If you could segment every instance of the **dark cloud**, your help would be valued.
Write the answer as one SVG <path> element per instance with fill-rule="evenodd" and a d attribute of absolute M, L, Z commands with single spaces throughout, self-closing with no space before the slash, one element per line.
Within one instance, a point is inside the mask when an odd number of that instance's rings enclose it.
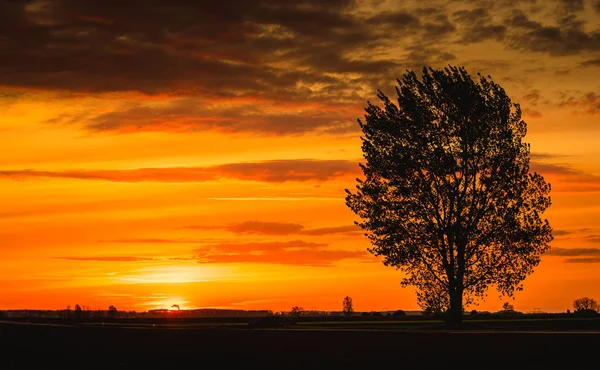
<path fill-rule="evenodd" d="M 386 89 L 406 68 L 419 70 L 424 66 L 443 67 L 460 56 L 452 45 L 496 41 L 507 47 L 557 56 L 600 51 L 600 29 L 582 16 L 585 5 L 582 1 L 550 3 L 504 0 L 462 3 L 458 12 L 446 4 L 407 3 L 393 10 L 362 1 L 348 0 L 249 1 L 245 0 L 202 1 L 182 0 L 116 1 L 53 0 L 49 1 L 1 1 L 0 8 L 0 86 L 36 91 L 42 89 L 89 93 L 133 91 L 174 100 L 167 104 L 127 104 L 110 111 L 89 112 L 56 118 L 50 122 L 78 124 L 89 130 L 127 132 L 145 130 L 177 131 L 198 130 L 289 135 L 311 132 L 337 133 L 357 130 L 354 120 L 364 102 L 377 88 Z M 285 104 L 292 102 L 313 102 L 312 109 L 286 109 Z M 540 8 L 561 16 L 544 17 Z M 528 116 L 539 117 L 541 112 L 529 109 Z M 588 66 L 596 65 L 593 59 L 582 63 Z"/>
<path fill-rule="evenodd" d="M 563 236 L 572 234 L 572 231 L 566 230 L 553 230 L 552 234 L 554 235 L 552 236 Z"/>
<path fill-rule="evenodd" d="M 55 257 L 58 259 L 76 261 L 87 261 L 110 262 L 142 262 L 153 261 L 157 262 L 176 261 L 190 261 L 195 259 L 191 257 L 150 257 L 128 256 L 93 256 L 91 257 Z"/>
<path fill-rule="evenodd" d="M 567 257 L 564 262 L 571 263 L 595 263 L 600 262 L 600 248 L 551 248 L 546 254 L 553 256 Z"/>
<path fill-rule="evenodd" d="M 535 152 L 531 152 L 529 157 L 536 161 L 553 160 L 566 157 L 562 154 L 559 155 L 550 153 Z"/>
<path fill-rule="evenodd" d="M 514 9 L 510 17 L 505 20 L 505 24 L 510 27 L 515 27 L 527 29 L 537 29 L 541 27 L 541 24 L 538 22 L 530 20 L 526 13 L 518 9 Z"/>
<path fill-rule="evenodd" d="M 552 248 L 546 253 L 549 255 L 556 256 L 567 257 L 563 262 L 570 263 L 596 263 L 600 262 L 600 248 Z"/>
<path fill-rule="evenodd" d="M 202 239 L 190 239 L 158 238 L 119 238 L 121 239 L 101 240 L 97 241 L 100 243 L 112 243 L 135 244 L 204 244 L 222 242 L 229 242 L 230 240 L 210 238 Z"/>
<path fill-rule="evenodd" d="M 376 15 L 368 19 L 369 23 L 375 26 L 379 26 L 383 25 L 388 26 L 398 31 L 414 31 L 417 27 L 421 26 L 420 19 L 411 12 L 401 10 L 393 12 L 387 11 Z"/>
<path fill-rule="evenodd" d="M 562 56 L 575 54 L 587 51 L 596 51 L 600 50 L 600 31 L 597 30 L 591 33 L 586 32 L 578 29 L 573 29 L 567 26 L 569 29 L 556 26 L 541 26 L 539 27 L 513 36 L 511 41 L 510 46 L 517 49 L 523 49 L 536 52 L 544 52 L 554 56 Z"/>
<path fill-rule="evenodd" d="M 600 67 L 600 57 L 597 58 L 588 60 L 587 60 L 581 63 L 582 66 L 587 67 Z"/>
<path fill-rule="evenodd" d="M 272 0 L 253 1 L 227 0 L 216 2 L 177 0 L 166 3 L 154 0 L 145 2 L 108 0 L 100 2 L 69 0 L 56 0 L 43 3 L 3 2 L 0 18 L 0 56 L 3 61 L 0 71 L 0 84 L 16 86 L 96 92 L 134 90 L 149 94 L 195 94 L 226 96 L 245 94 L 277 96 L 294 94 L 298 84 L 327 83 L 340 89 L 347 83 L 342 77 L 325 78 L 323 71 L 368 73 L 395 66 L 392 61 L 350 58 L 352 51 L 372 49 L 380 45 L 368 20 L 352 15 L 353 0 L 326 1 L 306 0 L 291 2 Z M 401 17 L 390 15 L 386 20 L 398 27 Z M 415 25 L 418 20 L 407 17 L 407 26 Z"/>
<path fill-rule="evenodd" d="M 88 129 L 94 131 L 187 131 L 210 130 L 225 132 L 257 132 L 274 135 L 297 134 L 323 129 L 342 126 L 350 130 L 357 130 L 358 126 L 353 122 L 359 110 L 353 106 L 317 103 L 292 104 L 279 103 L 276 114 L 272 112 L 275 103 L 271 101 L 260 101 L 237 104 L 233 107 L 222 106 L 218 103 L 209 103 L 194 99 L 180 99 L 163 106 L 146 106 L 139 103 L 124 109 L 93 115 L 88 112 L 52 119 L 50 123 L 82 124 Z"/>
<path fill-rule="evenodd" d="M 98 256 L 94 257 L 59 257 L 59 259 L 69 260 L 76 261 L 92 261 L 113 262 L 130 262 L 147 261 L 151 261 L 156 259 L 149 257 L 144 257 L 122 256 Z"/>
<path fill-rule="evenodd" d="M 0 171 L 0 176 L 13 179 L 54 178 L 89 180 L 98 180 L 116 182 L 198 182 L 215 181 L 222 178 L 231 178 L 240 180 L 279 183 L 291 181 L 299 182 L 308 181 L 326 181 L 344 177 L 356 175 L 359 171 L 357 162 L 345 160 L 316 160 L 300 159 L 298 160 L 279 160 L 260 162 L 232 163 L 208 167 L 183 167 L 143 168 L 127 170 L 82 170 L 60 171 L 14 170 L 6 170 Z"/>
<path fill-rule="evenodd" d="M 252 221 L 254 220 L 241 223 L 217 226 L 211 226 L 197 225 L 187 226 L 184 228 L 191 229 L 208 230 L 219 229 L 239 234 L 279 235 L 285 235 L 296 234 L 303 230 L 304 226 L 296 223 L 276 222 L 272 222 Z"/>
<path fill-rule="evenodd" d="M 593 256 L 600 256 L 600 248 L 552 248 L 545 254 L 549 255 L 560 256 L 570 257 Z"/>
<path fill-rule="evenodd" d="M 578 192 L 595 192 L 600 191 L 600 177 L 574 168 L 571 165 L 541 162 L 545 159 L 541 158 L 537 159 L 534 156 L 534 160 L 531 162 L 530 171 L 539 173 L 544 176 L 548 175 L 557 180 L 552 181 L 553 190 L 557 191 Z"/>
<path fill-rule="evenodd" d="M 523 115 L 526 117 L 535 118 L 539 118 L 543 116 L 543 114 L 539 111 L 527 108 L 524 108 L 523 111 Z"/>
<path fill-rule="evenodd" d="M 453 13 L 453 17 L 455 21 L 463 25 L 462 30 L 462 36 L 460 42 L 465 44 L 480 42 L 490 39 L 501 41 L 503 40 L 506 34 L 507 30 L 505 26 L 492 24 L 492 18 L 486 8 L 476 8 L 469 10 L 461 10 Z"/>
<path fill-rule="evenodd" d="M 540 100 L 541 98 L 541 94 L 539 90 L 535 89 L 529 92 L 522 97 L 522 100 L 524 100 L 530 104 L 534 106 L 536 106 Z"/>
<path fill-rule="evenodd" d="M 197 259 L 198 263 L 258 263 L 292 265 L 324 266 L 331 266 L 336 262 L 346 259 L 363 259 L 367 257 L 368 253 L 364 251 L 330 250 L 323 248 L 328 245 L 320 243 L 314 243 L 297 240 L 284 242 L 247 243 L 235 244 L 218 244 L 204 247 L 197 250 L 198 254 Z"/>
<path fill-rule="evenodd" d="M 593 243 L 600 243 L 600 235 L 590 235 L 586 237 L 586 241 Z"/>
<path fill-rule="evenodd" d="M 319 236 L 335 234 L 346 234 L 357 235 L 361 234 L 360 228 L 355 225 L 347 225 L 349 226 L 326 227 L 322 228 L 310 229 L 302 230 L 302 234 L 315 236 Z"/>
<path fill-rule="evenodd" d="M 568 96 L 564 96 L 562 100 L 558 104 L 559 107 L 570 107 L 575 109 L 580 112 L 593 115 L 600 113 L 600 96 L 594 92 L 589 92 L 582 94 L 581 93 L 574 95 Z"/>
<path fill-rule="evenodd" d="M 557 230 L 553 230 L 553 235 L 556 236 L 564 236 L 576 234 L 585 233 L 592 231 L 592 229 L 586 228 L 582 228 L 578 229 L 573 229 L 567 230 L 561 229 Z"/>
<path fill-rule="evenodd" d="M 559 8 L 564 11 L 567 12 L 579 12 L 584 10 L 585 4 L 584 0 L 559 0 Z"/>
<path fill-rule="evenodd" d="M 295 223 L 279 222 L 266 222 L 254 220 L 225 225 L 197 225 L 187 226 L 184 228 L 191 229 L 207 230 L 216 229 L 223 230 L 237 234 L 276 235 L 299 235 L 320 236 L 336 234 L 340 234 L 353 235 L 360 234 L 360 228 L 355 225 L 349 225 L 308 229 L 303 225 Z"/>
<path fill-rule="evenodd" d="M 578 257 L 576 258 L 569 258 L 565 259 L 565 262 L 570 263 L 600 263 L 600 257 Z"/>

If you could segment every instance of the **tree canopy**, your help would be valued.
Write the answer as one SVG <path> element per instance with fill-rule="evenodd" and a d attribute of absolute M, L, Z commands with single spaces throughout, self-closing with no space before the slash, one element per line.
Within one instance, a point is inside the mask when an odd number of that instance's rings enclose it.
<path fill-rule="evenodd" d="M 600 306 L 598 305 L 597 301 L 591 298 L 587 297 L 583 297 L 583 298 L 576 299 L 573 304 L 573 306 L 576 312 L 597 312 L 600 310 Z"/>
<path fill-rule="evenodd" d="M 521 117 L 520 105 L 512 103 L 504 90 L 489 77 L 478 76 L 474 81 L 463 67 L 450 66 L 441 70 L 425 68 L 420 79 L 414 71 L 408 71 L 397 81 L 397 105 L 379 90 L 378 95 L 383 107 L 367 102 L 365 121 L 358 120 L 362 133 L 362 150 L 365 161 L 361 166 L 365 179 L 357 179 L 356 192 L 347 191 L 346 202 L 349 208 L 360 217 L 359 224 L 372 243 L 371 254 L 383 257 L 383 264 L 400 269 L 404 274 L 402 286 L 416 286 L 418 302 L 424 309 L 434 303 L 435 309 L 448 312 L 450 322 L 460 323 L 464 303 L 469 304 L 485 296 L 489 286 L 495 286 L 500 293 L 509 296 L 522 288 L 522 282 L 533 270 L 553 239 L 551 225 L 540 216 L 551 205 L 550 186 L 540 174 L 530 172 L 530 145 L 523 141 L 528 127 Z"/>
<path fill-rule="evenodd" d="M 353 302 L 352 298 L 348 296 L 346 296 L 343 300 L 342 304 L 343 308 L 343 312 L 345 316 L 350 316 L 352 315 L 354 311 Z"/>

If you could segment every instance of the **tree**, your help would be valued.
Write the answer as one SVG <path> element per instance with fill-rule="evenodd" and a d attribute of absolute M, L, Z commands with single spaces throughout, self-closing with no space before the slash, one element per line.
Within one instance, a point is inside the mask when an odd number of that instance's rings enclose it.
<path fill-rule="evenodd" d="M 573 307 L 576 313 L 577 312 L 599 312 L 600 308 L 596 300 L 593 299 L 588 297 L 584 297 L 582 298 L 576 299 L 573 303 Z"/>
<path fill-rule="evenodd" d="M 379 90 L 378 96 L 384 107 L 368 103 L 364 122 L 358 120 L 363 133 L 362 148 L 365 161 L 361 166 L 365 179 L 357 179 L 356 192 L 347 191 L 346 204 L 362 220 L 356 223 L 363 228 L 372 245 L 369 251 L 376 256 L 383 256 L 384 265 L 396 267 L 404 273 L 402 286 L 414 286 L 419 294 L 418 303 L 425 309 L 432 295 L 447 312 L 447 322 L 458 326 L 462 320 L 463 306 L 485 297 L 489 288 L 494 285 L 500 294 L 510 296 L 517 290 L 521 290 L 523 281 L 533 270 L 553 239 L 550 224 L 540 216 L 551 205 L 550 186 L 542 176 L 529 170 L 530 145 L 522 141 L 527 131 L 519 105 L 513 104 L 502 88 L 491 79 L 479 75 L 475 82 L 463 67 L 449 67 L 442 70 L 424 69 L 421 80 L 412 70 L 405 73 L 397 86 L 398 106 Z"/>
<path fill-rule="evenodd" d="M 108 309 L 108 313 L 109 317 L 113 317 L 113 318 L 117 316 L 118 311 L 116 307 L 114 305 L 110 305 Z"/>
<path fill-rule="evenodd" d="M 514 310 L 514 306 L 508 302 L 505 302 L 502 307 L 504 312 L 513 312 Z"/>
<path fill-rule="evenodd" d="M 393 316 L 406 316 L 406 315 L 405 311 L 401 310 L 399 310 L 395 311 L 392 315 Z"/>
<path fill-rule="evenodd" d="M 352 316 L 352 315 L 354 311 L 352 298 L 348 296 L 346 296 L 343 300 L 343 314 L 346 316 Z"/>
<path fill-rule="evenodd" d="M 304 313 L 304 309 L 302 307 L 298 306 L 293 306 L 289 314 L 291 315 L 289 316 L 293 316 L 297 317 L 300 316 Z"/>

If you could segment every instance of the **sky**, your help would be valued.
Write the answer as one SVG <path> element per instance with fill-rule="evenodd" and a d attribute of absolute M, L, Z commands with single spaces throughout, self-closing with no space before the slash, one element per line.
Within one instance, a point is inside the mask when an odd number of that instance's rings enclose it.
<path fill-rule="evenodd" d="M 566 311 L 576 297 L 600 297 L 600 78 L 600 0 L 391 1 L 377 0 L 261 0 L 194 1 L 190 0 L 64 0 L 44 1 L 0 0 L 0 309 L 60 309 L 77 303 L 94 309 L 147 310 L 179 304 L 182 309 L 207 307 L 288 310 L 296 304 L 306 309 L 341 310 L 343 297 L 352 296 L 356 311 L 418 309 L 413 290 L 400 288 L 401 273 L 367 252 L 369 242 L 354 224 L 356 217 L 344 204 L 345 188 L 354 188 L 361 158 L 359 119 L 368 101 L 376 102 L 377 88 L 392 96 L 395 80 L 408 70 L 464 65 L 471 74 L 490 75 L 522 109 L 532 153 L 532 168 L 552 183 L 552 207 L 545 213 L 555 231 L 551 249 L 511 302 L 517 310 Z M 507 300 L 491 290 L 487 300 L 472 308 L 496 311 Z"/>

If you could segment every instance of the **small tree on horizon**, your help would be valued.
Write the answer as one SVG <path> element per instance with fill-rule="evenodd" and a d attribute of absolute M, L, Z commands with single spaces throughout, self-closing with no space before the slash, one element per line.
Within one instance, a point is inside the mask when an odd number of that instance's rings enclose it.
<path fill-rule="evenodd" d="M 352 316 L 352 315 L 354 311 L 353 305 L 353 301 L 351 297 L 347 296 L 343 299 L 343 314 L 346 316 Z"/>
<path fill-rule="evenodd" d="M 298 317 L 302 315 L 304 313 L 304 309 L 302 307 L 298 306 L 293 306 L 289 314 L 292 316 Z"/>
<path fill-rule="evenodd" d="M 113 317 L 113 318 L 117 316 L 118 312 L 117 308 L 113 305 L 110 305 L 108 309 L 108 313 L 109 317 Z"/>
<path fill-rule="evenodd" d="M 598 304 L 596 300 L 588 297 L 581 297 L 583 298 L 576 299 L 573 303 L 573 307 L 576 313 L 577 312 L 597 312 L 600 310 L 600 306 Z"/>
<path fill-rule="evenodd" d="M 442 70 L 424 68 L 422 78 L 412 71 L 405 73 L 396 88 L 398 99 L 396 104 L 380 91 L 378 95 L 383 107 L 368 103 L 364 122 L 358 120 L 363 133 L 362 148 L 365 163 L 361 165 L 365 180 L 357 179 L 356 192 L 347 191 L 346 204 L 362 220 L 356 223 L 364 229 L 373 246 L 369 251 L 376 256 L 384 256 L 383 265 L 395 267 L 405 273 L 401 285 L 416 287 L 418 304 L 425 309 L 432 309 L 432 300 L 446 311 L 448 324 L 461 325 L 463 306 L 485 297 L 489 288 L 495 286 L 500 294 L 509 296 L 521 289 L 523 280 L 533 272 L 553 238 L 550 224 L 540 216 L 551 205 L 550 186 L 540 174 L 530 172 L 529 163 L 530 145 L 523 141 L 527 129 L 518 104 L 513 104 L 503 89 L 490 78 L 480 76 L 474 81 L 464 68 L 451 66 Z"/>
<path fill-rule="evenodd" d="M 514 306 L 508 302 L 505 302 L 502 307 L 504 312 L 509 312 L 514 311 Z"/>

